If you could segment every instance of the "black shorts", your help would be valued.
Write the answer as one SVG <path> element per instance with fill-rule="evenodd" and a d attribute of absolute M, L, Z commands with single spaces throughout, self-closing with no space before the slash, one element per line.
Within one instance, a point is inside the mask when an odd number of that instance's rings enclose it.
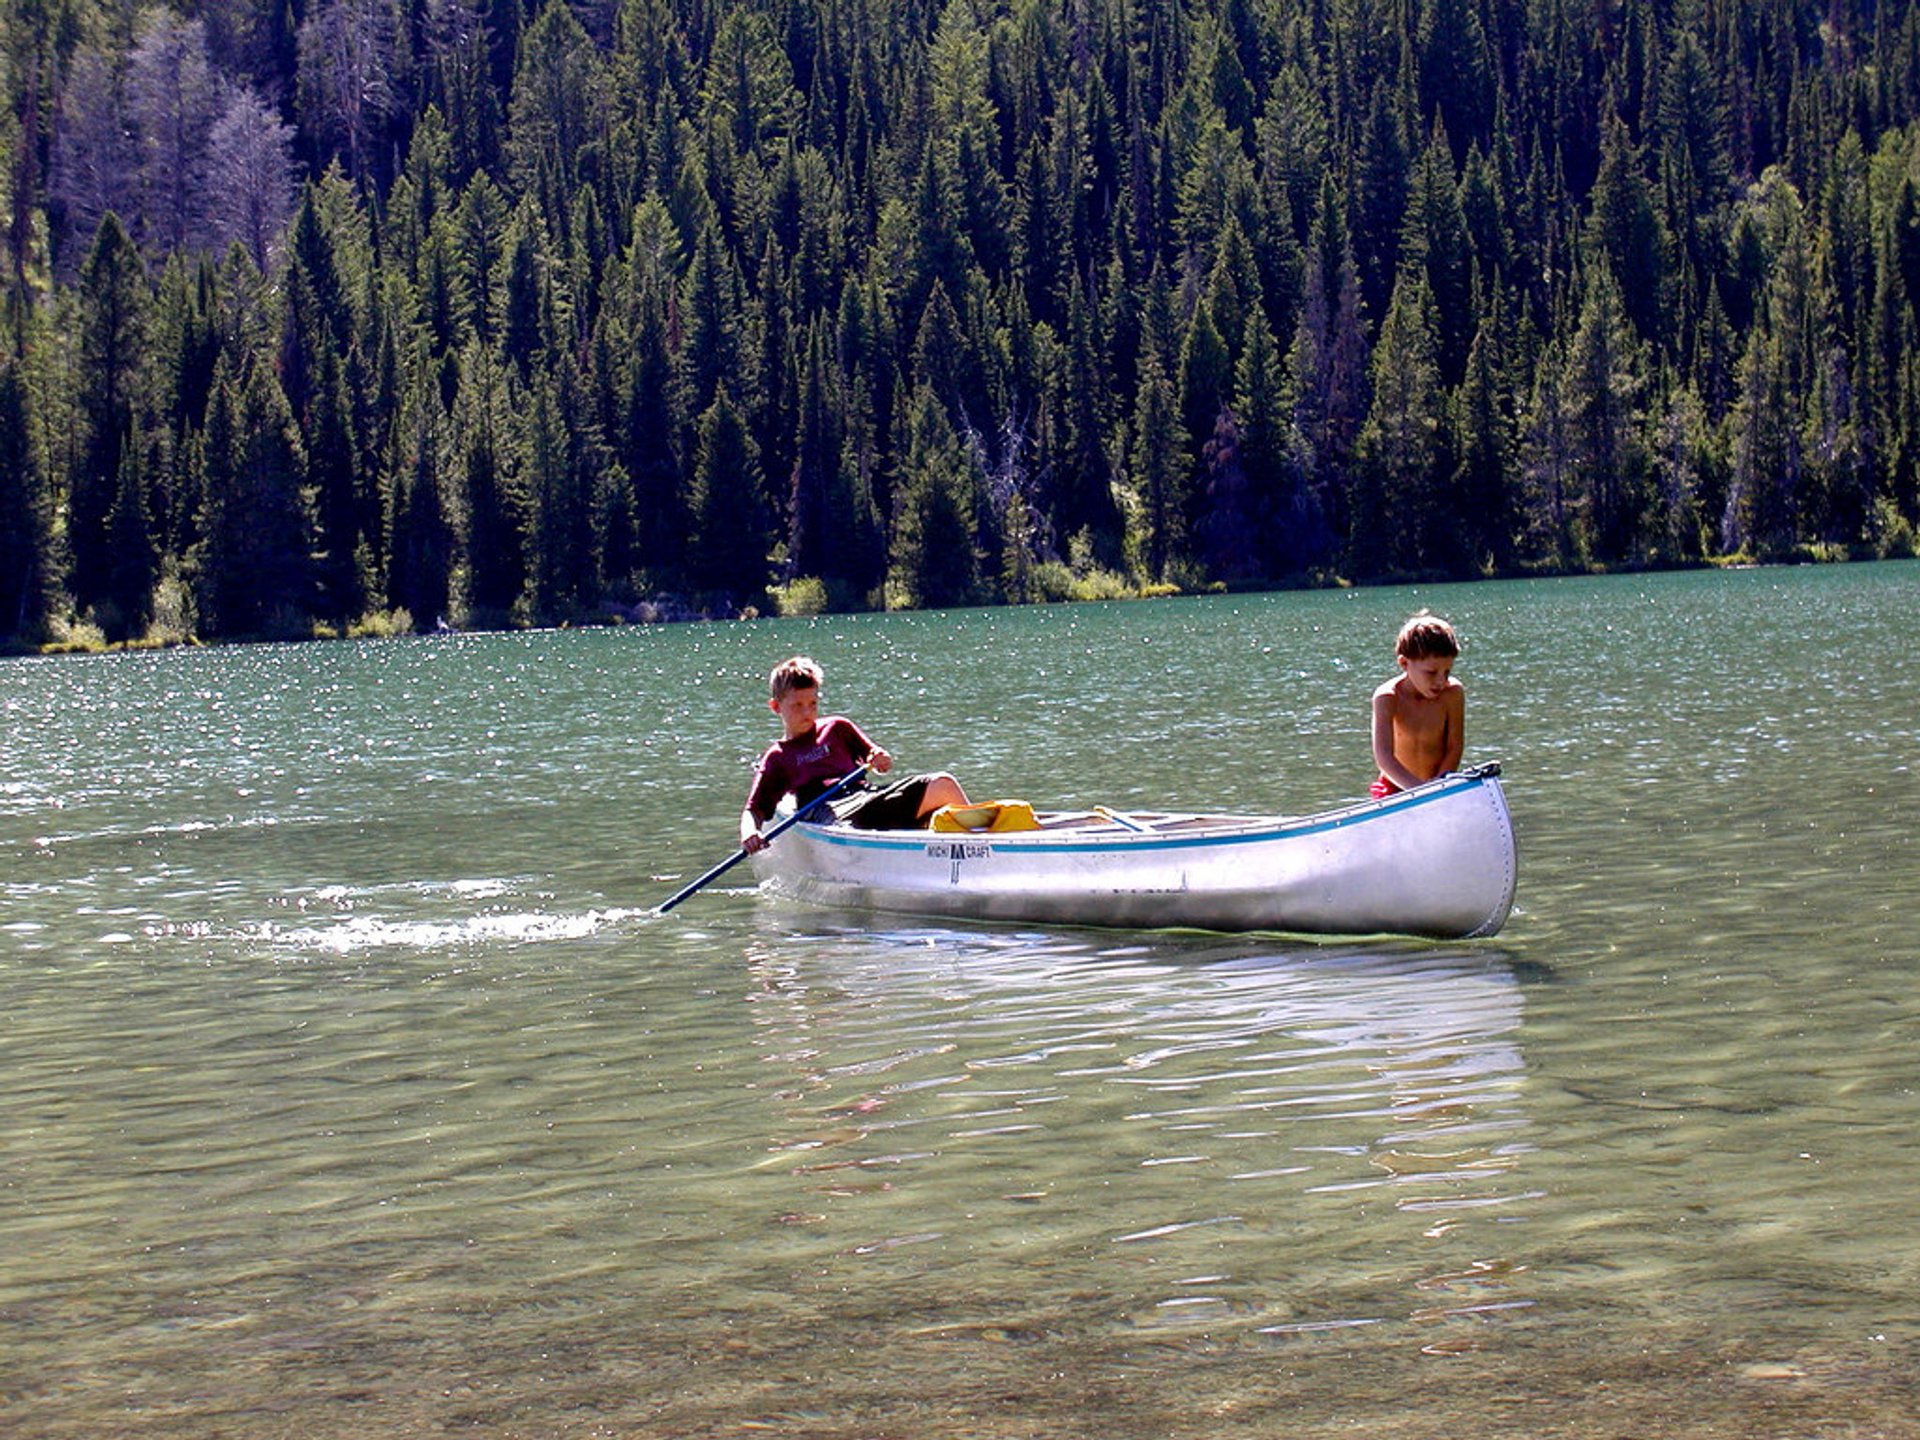
<path fill-rule="evenodd" d="M 853 827 L 868 829 L 908 829 L 925 828 L 919 811 L 934 775 L 919 774 L 898 780 L 884 786 L 862 789 L 828 803 L 836 819 Z"/>

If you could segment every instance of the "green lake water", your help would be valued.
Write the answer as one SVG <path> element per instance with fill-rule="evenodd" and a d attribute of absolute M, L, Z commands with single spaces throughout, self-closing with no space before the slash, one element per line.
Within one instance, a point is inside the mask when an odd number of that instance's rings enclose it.
<path fill-rule="evenodd" d="M 322 1440 L 373 1436 L 718 1437 L 1920 1436 L 1920 784 L 1920 676 L 1912 657 L 1920 564 L 1898 564 L 0 661 L 0 1433 L 12 1440 Z M 1368 703 L 1402 618 L 1424 604 L 1461 624 L 1470 760 L 1502 759 L 1522 853 L 1516 913 L 1495 941 L 1448 944 L 925 924 L 787 909 L 755 897 L 741 871 L 662 918 L 648 908 L 730 850 L 750 760 L 776 733 L 763 675 L 794 650 L 827 666 L 826 709 L 850 712 L 909 769 L 952 768 L 975 793 L 1040 803 L 1307 812 L 1365 789 Z"/>

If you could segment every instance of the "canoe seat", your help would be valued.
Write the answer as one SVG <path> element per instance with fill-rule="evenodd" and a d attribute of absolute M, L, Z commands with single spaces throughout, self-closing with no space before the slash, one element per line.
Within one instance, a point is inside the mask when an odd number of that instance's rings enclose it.
<path fill-rule="evenodd" d="M 1036 830 L 1041 828 L 1031 804 L 1025 800 L 1009 799 L 958 806 L 943 806 L 934 812 L 929 823 L 930 830 L 946 833 L 992 833 Z"/>

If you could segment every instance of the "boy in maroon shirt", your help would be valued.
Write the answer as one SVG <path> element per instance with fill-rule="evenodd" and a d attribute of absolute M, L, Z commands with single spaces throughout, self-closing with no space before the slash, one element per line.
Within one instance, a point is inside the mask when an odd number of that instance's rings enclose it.
<path fill-rule="evenodd" d="M 750 855 L 765 847 L 760 827 L 772 817 L 780 801 L 789 793 L 803 806 L 863 762 L 875 774 L 887 774 L 893 763 L 889 752 L 873 743 L 852 720 L 835 714 L 822 719 L 817 713 L 824 671 L 809 657 L 794 655 L 771 672 L 769 706 L 781 719 L 785 735 L 761 756 L 740 821 L 740 848 Z M 862 829 L 895 829 L 920 827 L 941 806 L 969 804 L 963 789 L 950 773 L 914 775 L 878 789 L 856 790 L 829 805 L 839 819 Z"/>

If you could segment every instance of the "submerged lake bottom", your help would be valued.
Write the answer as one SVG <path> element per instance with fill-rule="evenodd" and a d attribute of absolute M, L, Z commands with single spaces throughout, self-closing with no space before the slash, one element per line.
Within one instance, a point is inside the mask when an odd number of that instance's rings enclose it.
<path fill-rule="evenodd" d="M 468 1435 L 495 1437 L 1920 1436 L 1914 965 L 1916 681 L 1880 662 L 1904 633 L 1920 567 L 1891 566 L 975 613 L 0 663 L 0 1088 L 0 1432 L 11 1440 Z M 662 917 L 649 907 L 724 855 L 765 723 L 764 671 L 795 650 L 827 663 L 831 699 L 903 758 L 1046 804 L 1313 809 L 1365 783 L 1365 694 L 1402 611 L 1424 603 L 1463 625 L 1471 758 L 1502 758 L 1521 848 L 1518 907 L 1498 938 L 1461 944 L 984 925 L 802 910 L 756 895 L 738 873 Z M 1041 702 L 1057 692 L 1155 737 L 1136 749 Z M 1570 687 L 1555 639 L 1577 631 L 1600 652 Z M 1792 685 L 1747 685 L 1774 657 L 1793 657 Z"/>

